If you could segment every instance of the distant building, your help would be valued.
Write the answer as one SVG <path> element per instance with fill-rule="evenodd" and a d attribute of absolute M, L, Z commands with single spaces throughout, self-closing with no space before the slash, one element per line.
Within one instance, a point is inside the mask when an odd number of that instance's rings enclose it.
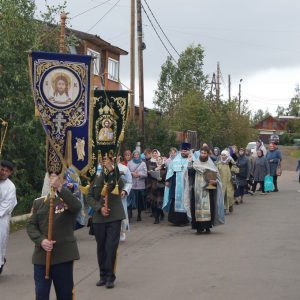
<path fill-rule="evenodd" d="M 92 70 L 92 83 L 94 89 L 119 90 L 123 89 L 120 78 L 120 55 L 128 55 L 128 52 L 116 46 L 114 46 L 99 37 L 99 36 L 90 34 L 80 31 L 72 29 L 67 29 L 66 33 L 73 33 L 79 41 L 78 45 L 75 47 L 70 47 L 70 52 L 74 54 L 84 54 L 93 56 L 94 60 Z"/>
<path fill-rule="evenodd" d="M 255 126 L 255 127 L 259 132 L 259 137 L 264 143 L 268 143 L 270 136 L 274 134 L 279 135 L 279 136 L 287 132 L 287 124 L 292 120 L 300 119 L 300 117 L 290 116 L 281 116 L 277 118 L 270 116 L 269 116 L 264 119 L 258 122 Z"/>

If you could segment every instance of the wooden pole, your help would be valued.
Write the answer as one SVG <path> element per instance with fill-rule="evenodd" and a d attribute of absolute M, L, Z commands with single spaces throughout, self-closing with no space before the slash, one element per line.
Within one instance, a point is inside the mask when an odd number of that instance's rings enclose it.
<path fill-rule="evenodd" d="M 54 207 L 55 191 L 53 187 L 51 187 L 50 198 L 49 213 L 48 228 L 47 239 L 50 241 L 52 241 L 53 231 L 53 223 L 54 211 Z M 50 279 L 49 275 L 50 271 L 51 261 L 51 257 L 52 251 L 47 251 L 46 256 L 46 264 L 45 279 Z"/>
<path fill-rule="evenodd" d="M 228 100 L 231 101 L 231 76 L 229 73 L 228 78 L 228 94 L 229 92 L 228 96 Z"/>
<path fill-rule="evenodd" d="M 131 0 L 131 27 L 130 48 L 130 91 L 131 89 L 130 98 L 130 109 L 129 118 L 131 121 L 135 121 L 135 0 Z"/>
<path fill-rule="evenodd" d="M 59 46 L 59 51 L 60 53 L 64 53 L 65 51 L 65 28 L 66 20 L 67 16 L 65 12 L 62 12 L 60 17 L 61 19 L 60 33 Z"/>
<path fill-rule="evenodd" d="M 217 69 L 216 84 L 216 102 L 219 102 L 220 98 L 220 64 L 221 63 L 217 62 Z"/>
<path fill-rule="evenodd" d="M 47 237 L 48 241 L 52 241 L 53 229 L 54 206 L 55 192 L 55 191 L 53 187 L 51 187 L 50 198 L 49 211 L 48 230 Z M 59 45 L 59 49 L 60 53 L 64 53 L 65 51 L 65 25 L 67 16 L 64 12 L 62 13 L 61 14 L 61 27 Z M 52 251 L 47 251 L 46 256 L 46 264 L 45 269 L 46 267 L 45 274 L 45 279 L 49 279 L 50 277 L 49 275 L 50 271 L 51 261 L 51 257 Z"/>
<path fill-rule="evenodd" d="M 137 28 L 138 50 L 138 62 L 139 84 L 139 125 L 141 138 L 141 142 L 142 148 L 144 145 L 145 134 L 144 127 L 144 84 L 143 63 L 143 40 L 142 23 L 141 2 L 141 0 L 137 0 Z"/>

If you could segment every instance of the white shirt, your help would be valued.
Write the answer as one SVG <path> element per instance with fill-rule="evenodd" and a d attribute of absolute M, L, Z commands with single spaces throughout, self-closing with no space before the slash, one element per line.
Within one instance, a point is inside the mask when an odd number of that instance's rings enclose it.
<path fill-rule="evenodd" d="M 0 181 L 0 218 L 6 215 L 10 215 L 17 203 L 16 193 L 16 189 L 15 186 L 10 179 L 5 179 L 7 180 Z"/>

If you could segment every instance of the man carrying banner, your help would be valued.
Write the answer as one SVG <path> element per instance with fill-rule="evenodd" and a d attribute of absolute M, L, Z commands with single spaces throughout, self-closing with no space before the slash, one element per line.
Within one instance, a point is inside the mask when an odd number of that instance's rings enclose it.
<path fill-rule="evenodd" d="M 121 197 L 124 186 L 123 180 L 120 176 L 116 179 L 114 166 L 112 158 L 111 158 L 106 155 L 103 159 L 103 167 L 100 175 L 97 176 L 89 191 L 87 201 L 88 205 L 92 207 L 94 211 L 93 218 L 93 226 L 95 237 L 97 244 L 97 255 L 100 272 L 100 280 L 95 284 L 98 286 L 106 286 L 106 288 L 114 288 L 114 282 L 116 278 L 115 271 L 117 252 L 120 238 L 121 222 L 125 217 L 124 210 Z"/>
<path fill-rule="evenodd" d="M 48 300 L 49 298 L 52 280 L 56 291 L 57 300 L 73 300 L 73 289 L 74 285 L 73 278 L 73 261 L 79 259 L 79 254 L 76 240 L 74 235 L 73 230 L 77 215 L 81 208 L 81 203 L 67 188 L 63 187 L 63 181 L 56 173 L 50 173 L 49 176 L 50 185 L 55 191 L 54 207 L 53 230 L 53 240 L 48 240 L 47 237 L 49 218 L 49 209 L 50 195 L 36 199 L 33 204 L 32 213 L 27 225 L 27 232 L 30 238 L 35 244 L 32 260 L 34 267 L 34 273 L 36 300 Z M 45 279 L 46 252 L 52 252 L 51 258 L 50 279 Z"/>

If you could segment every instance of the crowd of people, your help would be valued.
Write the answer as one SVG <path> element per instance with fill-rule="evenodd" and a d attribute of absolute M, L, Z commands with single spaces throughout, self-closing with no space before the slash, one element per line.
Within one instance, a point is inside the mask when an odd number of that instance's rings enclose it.
<path fill-rule="evenodd" d="M 185 226 L 190 224 L 199 236 L 204 233 L 209 234 L 212 227 L 225 223 L 225 216 L 234 212 L 234 204 L 238 205 L 243 203 L 245 193 L 253 195 L 259 191 L 264 195 L 269 191 L 278 192 L 277 177 L 281 175 L 281 154 L 276 142 L 271 140 L 267 151 L 262 141 L 258 140 L 253 154 L 242 147 L 229 146 L 221 151 L 218 147 L 209 148 L 207 144 L 203 144 L 200 149 L 191 149 L 190 143 L 182 143 L 179 151 L 174 147 L 170 148 L 168 157 L 163 156 L 158 149 L 145 149 L 143 153 L 137 150 L 125 150 L 122 158 L 105 157 L 97 171 L 97 175 L 84 199 L 79 178 L 71 167 L 65 171 L 63 179 L 56 174 L 50 172 L 45 180 L 49 185 L 44 185 L 42 196 L 34 201 L 31 215 L 27 227 L 28 235 L 35 245 L 33 257 L 36 299 L 48 299 L 52 280 L 56 289 L 57 299 L 73 299 L 73 261 L 80 258 L 73 230 L 83 227 L 86 222 L 85 207 L 88 206 L 90 233 L 95 236 L 100 278 L 95 285 L 113 288 L 116 277 L 115 265 L 119 241 L 125 241 L 133 218 L 138 222 L 142 222 L 147 212 L 153 219 L 153 223 L 158 224 L 167 216 L 169 222 L 175 226 Z M 14 168 L 10 162 L 2 161 L 0 171 L 0 225 L 0 274 L 6 261 L 5 257 L 10 215 L 16 203 L 15 188 L 13 184 L 8 178 Z M 47 239 L 48 225 L 50 186 L 55 190 L 54 202 L 55 212 L 53 220 L 53 240 Z M 45 279 L 45 264 L 47 252 L 52 252 L 50 280 Z M 272 178 L 272 187 L 265 185 L 266 178 Z M 116 158 L 118 173 L 114 172 L 116 167 L 115 160 Z M 62 275 L 66 283 L 61 285 Z"/>

